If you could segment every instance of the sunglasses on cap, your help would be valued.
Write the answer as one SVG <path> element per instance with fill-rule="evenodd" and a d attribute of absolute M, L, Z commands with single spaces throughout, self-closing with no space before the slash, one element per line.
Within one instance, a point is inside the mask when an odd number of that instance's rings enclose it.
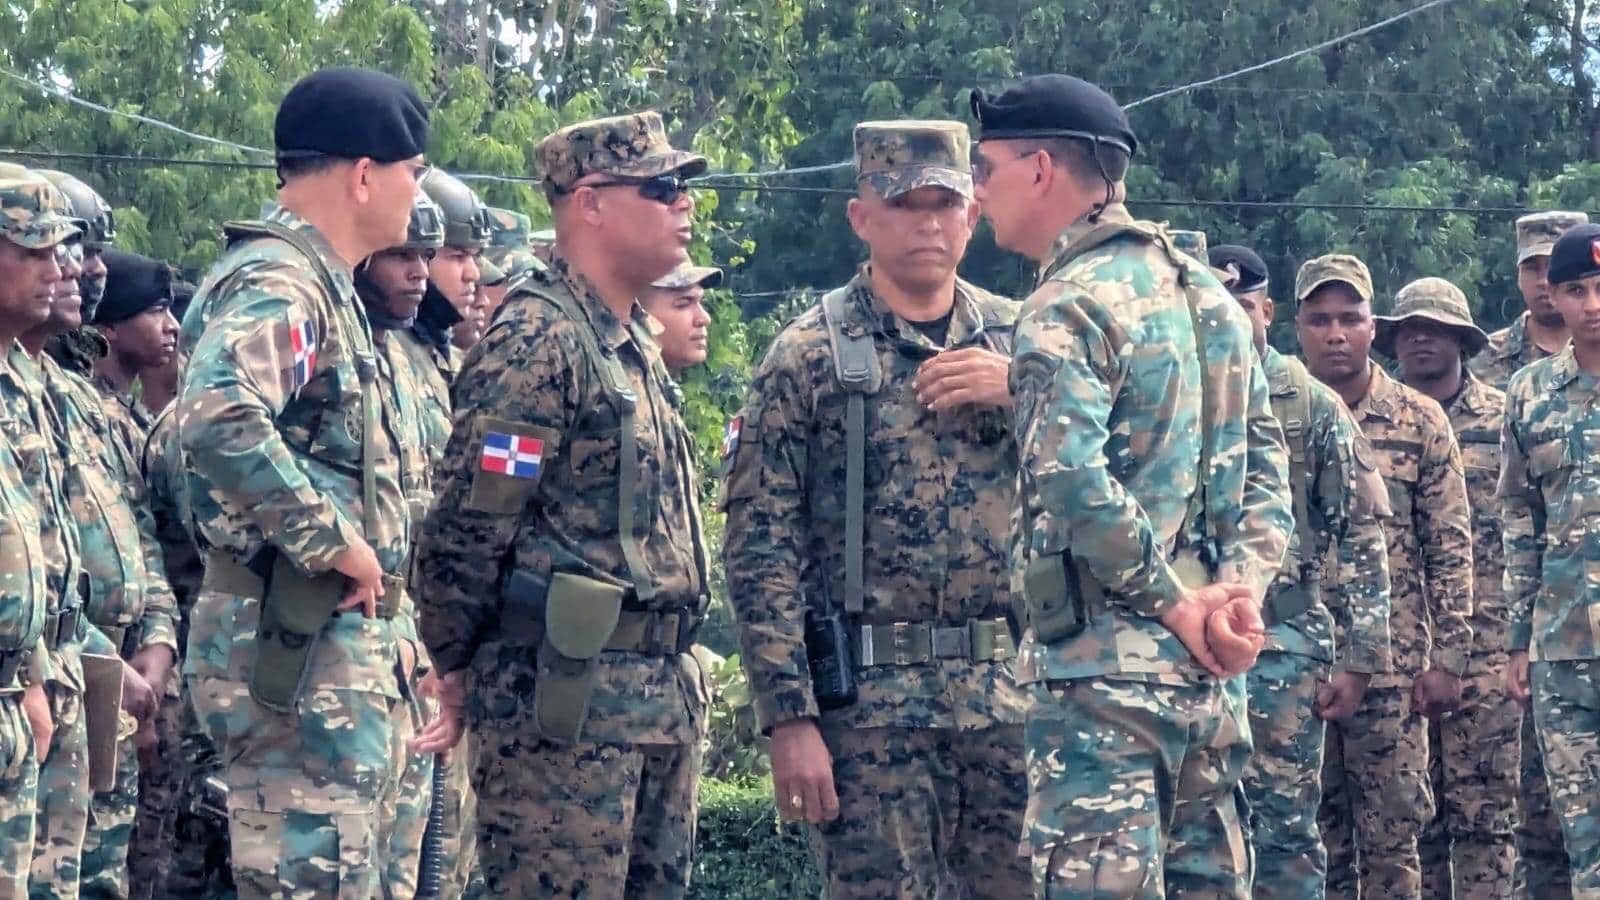
<path fill-rule="evenodd" d="M 689 189 L 688 181 L 679 174 L 664 174 L 648 178 L 620 178 L 583 185 L 596 188 L 618 186 L 636 186 L 641 197 L 670 206 Z"/>

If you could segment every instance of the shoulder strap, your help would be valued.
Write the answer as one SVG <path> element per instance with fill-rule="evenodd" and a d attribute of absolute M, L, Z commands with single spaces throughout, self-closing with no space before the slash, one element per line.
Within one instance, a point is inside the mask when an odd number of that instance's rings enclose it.
<path fill-rule="evenodd" d="M 824 295 L 822 306 L 838 381 L 847 394 L 846 431 L 846 457 L 845 612 L 855 614 L 864 611 L 864 397 L 881 389 L 882 369 L 871 334 L 865 332 L 853 333 L 845 331 L 846 307 L 851 289 L 847 286 Z"/>
<path fill-rule="evenodd" d="M 376 542 L 381 529 L 378 519 L 376 476 L 377 440 L 381 427 L 381 413 L 377 382 L 377 362 L 371 352 L 357 349 L 356 359 L 361 391 L 362 417 L 362 495 L 364 536 L 368 542 Z M 341 318 L 348 318 L 338 282 L 322 257 L 302 233 L 276 222 L 258 220 L 245 222 L 227 223 L 226 230 L 246 233 L 255 232 L 287 243 L 306 259 L 318 277 Z M 369 348 L 375 352 L 375 345 L 358 310 L 350 310 L 356 314 L 355 332 L 367 334 Z"/>
<path fill-rule="evenodd" d="M 602 389 L 617 410 L 620 418 L 618 536 L 636 598 L 640 603 L 648 603 L 656 593 L 654 580 L 650 575 L 637 534 L 637 497 L 639 478 L 639 464 L 635 418 L 638 399 L 621 361 L 614 353 L 604 352 L 589 318 L 564 292 L 540 290 L 530 279 L 521 289 L 552 304 L 562 316 L 572 321 L 583 349 L 599 375 Z"/>
<path fill-rule="evenodd" d="M 1270 388 L 1272 409 L 1283 430 L 1290 458 L 1290 471 L 1295 522 L 1301 548 L 1302 562 L 1315 552 L 1314 535 L 1309 512 L 1309 480 L 1307 442 L 1311 419 L 1311 390 L 1308 372 L 1298 360 L 1285 357 L 1283 367 L 1272 375 Z"/>

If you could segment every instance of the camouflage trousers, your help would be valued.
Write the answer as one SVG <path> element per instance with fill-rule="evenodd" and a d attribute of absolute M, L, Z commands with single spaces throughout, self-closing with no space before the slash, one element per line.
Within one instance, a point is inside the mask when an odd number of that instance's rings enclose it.
<path fill-rule="evenodd" d="M 1226 685 L 1210 679 L 1180 685 L 1105 677 L 1056 682 L 1036 689 L 1024 736 L 1029 788 L 1023 846 L 1033 865 L 1034 896 L 1040 900 L 1088 898 L 1162 898 L 1169 894 L 1227 898 L 1249 897 L 1254 862 L 1245 831 L 1247 805 L 1240 782 L 1251 751 L 1242 680 Z"/>
<path fill-rule="evenodd" d="M 22 693 L 0 694 L 0 762 L 5 766 L 0 771 L 0 900 L 17 900 L 27 895 L 35 837 L 35 805 L 38 787 L 39 766 L 33 743 L 33 732 L 21 708 Z"/>
<path fill-rule="evenodd" d="M 483 879 L 478 865 L 477 842 L 477 799 L 471 783 L 475 745 L 473 733 L 468 729 L 457 747 L 452 750 L 446 762 L 443 827 L 439 846 L 445 869 L 440 894 L 441 898 L 477 897 L 483 893 Z"/>
<path fill-rule="evenodd" d="M 418 891 L 418 872 L 432 791 L 435 760 L 433 756 L 408 752 L 396 758 L 398 789 L 387 797 L 382 817 L 391 824 L 385 835 L 382 881 L 387 895 L 399 897 L 414 897 Z M 420 699 L 413 694 L 404 699 L 398 708 L 395 725 L 397 742 L 404 746 L 425 726 L 427 713 Z"/>
<path fill-rule="evenodd" d="M 155 898 L 232 897 L 235 891 L 232 879 L 228 835 L 228 818 L 225 809 L 210 810 L 223 804 L 206 802 L 204 782 L 208 779 L 221 780 L 222 768 L 214 747 L 201 726 L 185 682 L 178 710 L 178 756 L 181 780 L 178 788 L 172 827 L 175 844 L 170 850 L 167 867 L 162 884 L 152 886 Z"/>
<path fill-rule="evenodd" d="M 1018 849 L 1027 789 L 1020 724 L 980 730 L 830 727 L 825 720 L 821 732 L 833 758 L 833 778 L 840 805 L 840 817 L 811 831 L 812 846 L 830 898 L 834 900 L 888 898 L 958 900 L 1023 897 L 1030 890 L 1031 874 Z"/>
<path fill-rule="evenodd" d="M 1424 831 L 1418 848 L 1423 870 L 1423 896 L 1435 900 L 1510 900 L 1516 859 L 1514 836 L 1520 760 L 1521 706 L 1508 696 L 1505 686 L 1505 654 L 1482 661 L 1474 660 L 1473 671 L 1464 682 L 1462 708 L 1430 723 L 1430 781 L 1436 800 L 1437 814 Z"/>
<path fill-rule="evenodd" d="M 404 759 L 393 809 L 385 815 L 394 822 L 388 838 L 385 889 L 394 897 L 429 896 L 456 898 L 466 896 L 476 870 L 475 802 L 470 785 L 470 735 L 464 736 L 460 745 L 444 758 L 409 753 Z M 439 824 L 437 893 L 419 893 L 423 845 L 437 777 L 441 778 L 441 815 Z M 408 743 L 434 713 L 434 701 L 413 697 L 406 700 L 406 714 L 400 724 L 402 742 Z M 435 767 L 444 766 L 443 775 L 436 776 Z"/>
<path fill-rule="evenodd" d="M 191 675 L 187 678 L 196 712 L 223 762 L 222 776 L 228 787 L 229 838 L 234 879 L 240 898 L 368 898 L 380 895 L 386 823 L 380 815 L 397 784 L 395 759 L 409 751 L 398 744 L 395 724 L 400 700 L 376 692 L 317 686 L 304 688 L 290 713 L 278 714 L 261 707 L 250 696 L 248 683 L 220 678 Z"/>
<path fill-rule="evenodd" d="M 1326 726 L 1313 712 L 1318 688 L 1328 679 L 1330 665 L 1303 655 L 1268 651 L 1247 674 L 1250 725 L 1254 748 L 1242 782 L 1250 805 L 1250 831 L 1257 862 L 1252 894 L 1261 900 L 1292 897 L 1316 900 L 1324 895 L 1328 857 L 1316 820 L 1322 792 L 1322 771 Z"/>
<path fill-rule="evenodd" d="M 174 838 L 186 760 L 182 752 L 181 734 L 186 698 L 183 694 L 181 672 L 174 666 L 154 723 L 157 744 L 154 751 L 141 760 L 138 788 L 139 802 L 129 854 L 130 897 L 134 900 L 145 900 L 157 896 L 168 878 L 175 855 L 185 851 Z"/>
<path fill-rule="evenodd" d="M 644 745 L 596 743 L 557 744 L 536 739 L 525 742 L 515 733 L 478 725 L 473 784 L 477 796 L 478 856 L 486 897 L 618 900 L 625 897 L 668 900 L 686 896 L 691 876 L 702 750 L 699 742 L 689 745 Z"/>
<path fill-rule="evenodd" d="M 129 853 L 139 799 L 139 761 L 134 740 L 131 735 L 118 742 L 115 784 L 111 790 L 93 793 L 90 799 L 88 823 L 83 844 L 80 880 L 80 895 L 85 898 L 105 898 L 123 900 L 129 896 Z"/>
<path fill-rule="evenodd" d="M 1329 724 L 1323 771 L 1324 794 L 1318 817 L 1329 857 L 1328 897 L 1360 897 L 1386 900 L 1421 896 L 1421 869 L 1418 841 L 1424 827 L 1434 816 L 1434 802 L 1428 779 L 1428 737 L 1426 720 L 1412 708 L 1410 686 L 1374 686 L 1367 689 L 1362 703 L 1351 720 Z"/>
<path fill-rule="evenodd" d="M 90 794 L 88 759 L 88 737 L 82 695 L 53 681 L 47 687 L 55 728 L 49 751 L 38 777 L 35 847 L 29 887 L 30 896 L 39 900 L 50 898 L 69 900 L 78 897 L 82 854 L 89 812 Z"/>
<path fill-rule="evenodd" d="M 1570 900 L 1572 893 L 1570 878 L 1570 863 L 1565 850 L 1559 820 L 1552 805 L 1533 713 L 1526 709 L 1522 718 L 1519 820 L 1516 832 L 1517 858 L 1515 885 L 1516 896 L 1536 900 Z"/>
<path fill-rule="evenodd" d="M 1600 796 L 1600 687 L 1596 678 L 1600 660 L 1538 661 L 1530 665 L 1534 712 L 1552 804 L 1559 819 L 1570 864 L 1571 888 L 1575 897 L 1600 897 L 1600 816 L 1594 800 Z"/>

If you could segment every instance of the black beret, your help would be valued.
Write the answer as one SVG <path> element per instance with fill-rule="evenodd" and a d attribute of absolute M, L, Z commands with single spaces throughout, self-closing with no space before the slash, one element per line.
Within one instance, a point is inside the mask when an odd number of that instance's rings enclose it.
<path fill-rule="evenodd" d="M 1552 284 L 1574 281 L 1600 274 L 1600 224 L 1581 224 L 1570 228 L 1557 240 L 1551 253 L 1547 280 Z"/>
<path fill-rule="evenodd" d="M 1219 245 L 1209 250 L 1208 261 L 1211 268 L 1236 273 L 1236 279 L 1227 285 L 1232 292 L 1245 293 L 1259 290 L 1267 285 L 1269 278 L 1268 267 L 1259 255 L 1249 248 L 1238 245 Z"/>
<path fill-rule="evenodd" d="M 970 100 L 972 111 L 980 126 L 979 140 L 1048 137 L 1065 137 L 1104 141 L 1125 150 L 1131 158 L 1137 151 L 1138 142 L 1123 110 L 1109 94 L 1091 83 L 1072 76 L 1050 74 L 1029 77 L 994 97 L 980 89 L 973 90 Z"/>
<path fill-rule="evenodd" d="M 332 68 L 316 71 L 297 82 L 285 96 L 277 112 L 274 137 L 277 156 L 281 159 L 327 156 L 348 159 L 369 158 L 380 163 L 393 163 L 423 154 L 427 142 L 429 114 L 413 86 L 383 72 L 356 68 Z"/>
<path fill-rule="evenodd" d="M 107 269 L 106 285 L 103 299 L 95 311 L 94 322 L 98 324 L 114 324 L 131 318 L 157 305 L 171 303 L 171 270 L 166 264 L 147 256 L 107 247 L 102 257 Z"/>

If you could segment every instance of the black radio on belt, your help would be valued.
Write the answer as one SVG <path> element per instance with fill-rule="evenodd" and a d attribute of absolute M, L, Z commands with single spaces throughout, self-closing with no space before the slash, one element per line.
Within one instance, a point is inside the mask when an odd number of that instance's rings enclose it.
<path fill-rule="evenodd" d="M 844 614 L 836 607 L 830 606 L 824 611 L 807 609 L 805 624 L 805 642 L 814 697 L 820 709 L 829 710 L 853 705 L 858 699 L 850 641 Z"/>

